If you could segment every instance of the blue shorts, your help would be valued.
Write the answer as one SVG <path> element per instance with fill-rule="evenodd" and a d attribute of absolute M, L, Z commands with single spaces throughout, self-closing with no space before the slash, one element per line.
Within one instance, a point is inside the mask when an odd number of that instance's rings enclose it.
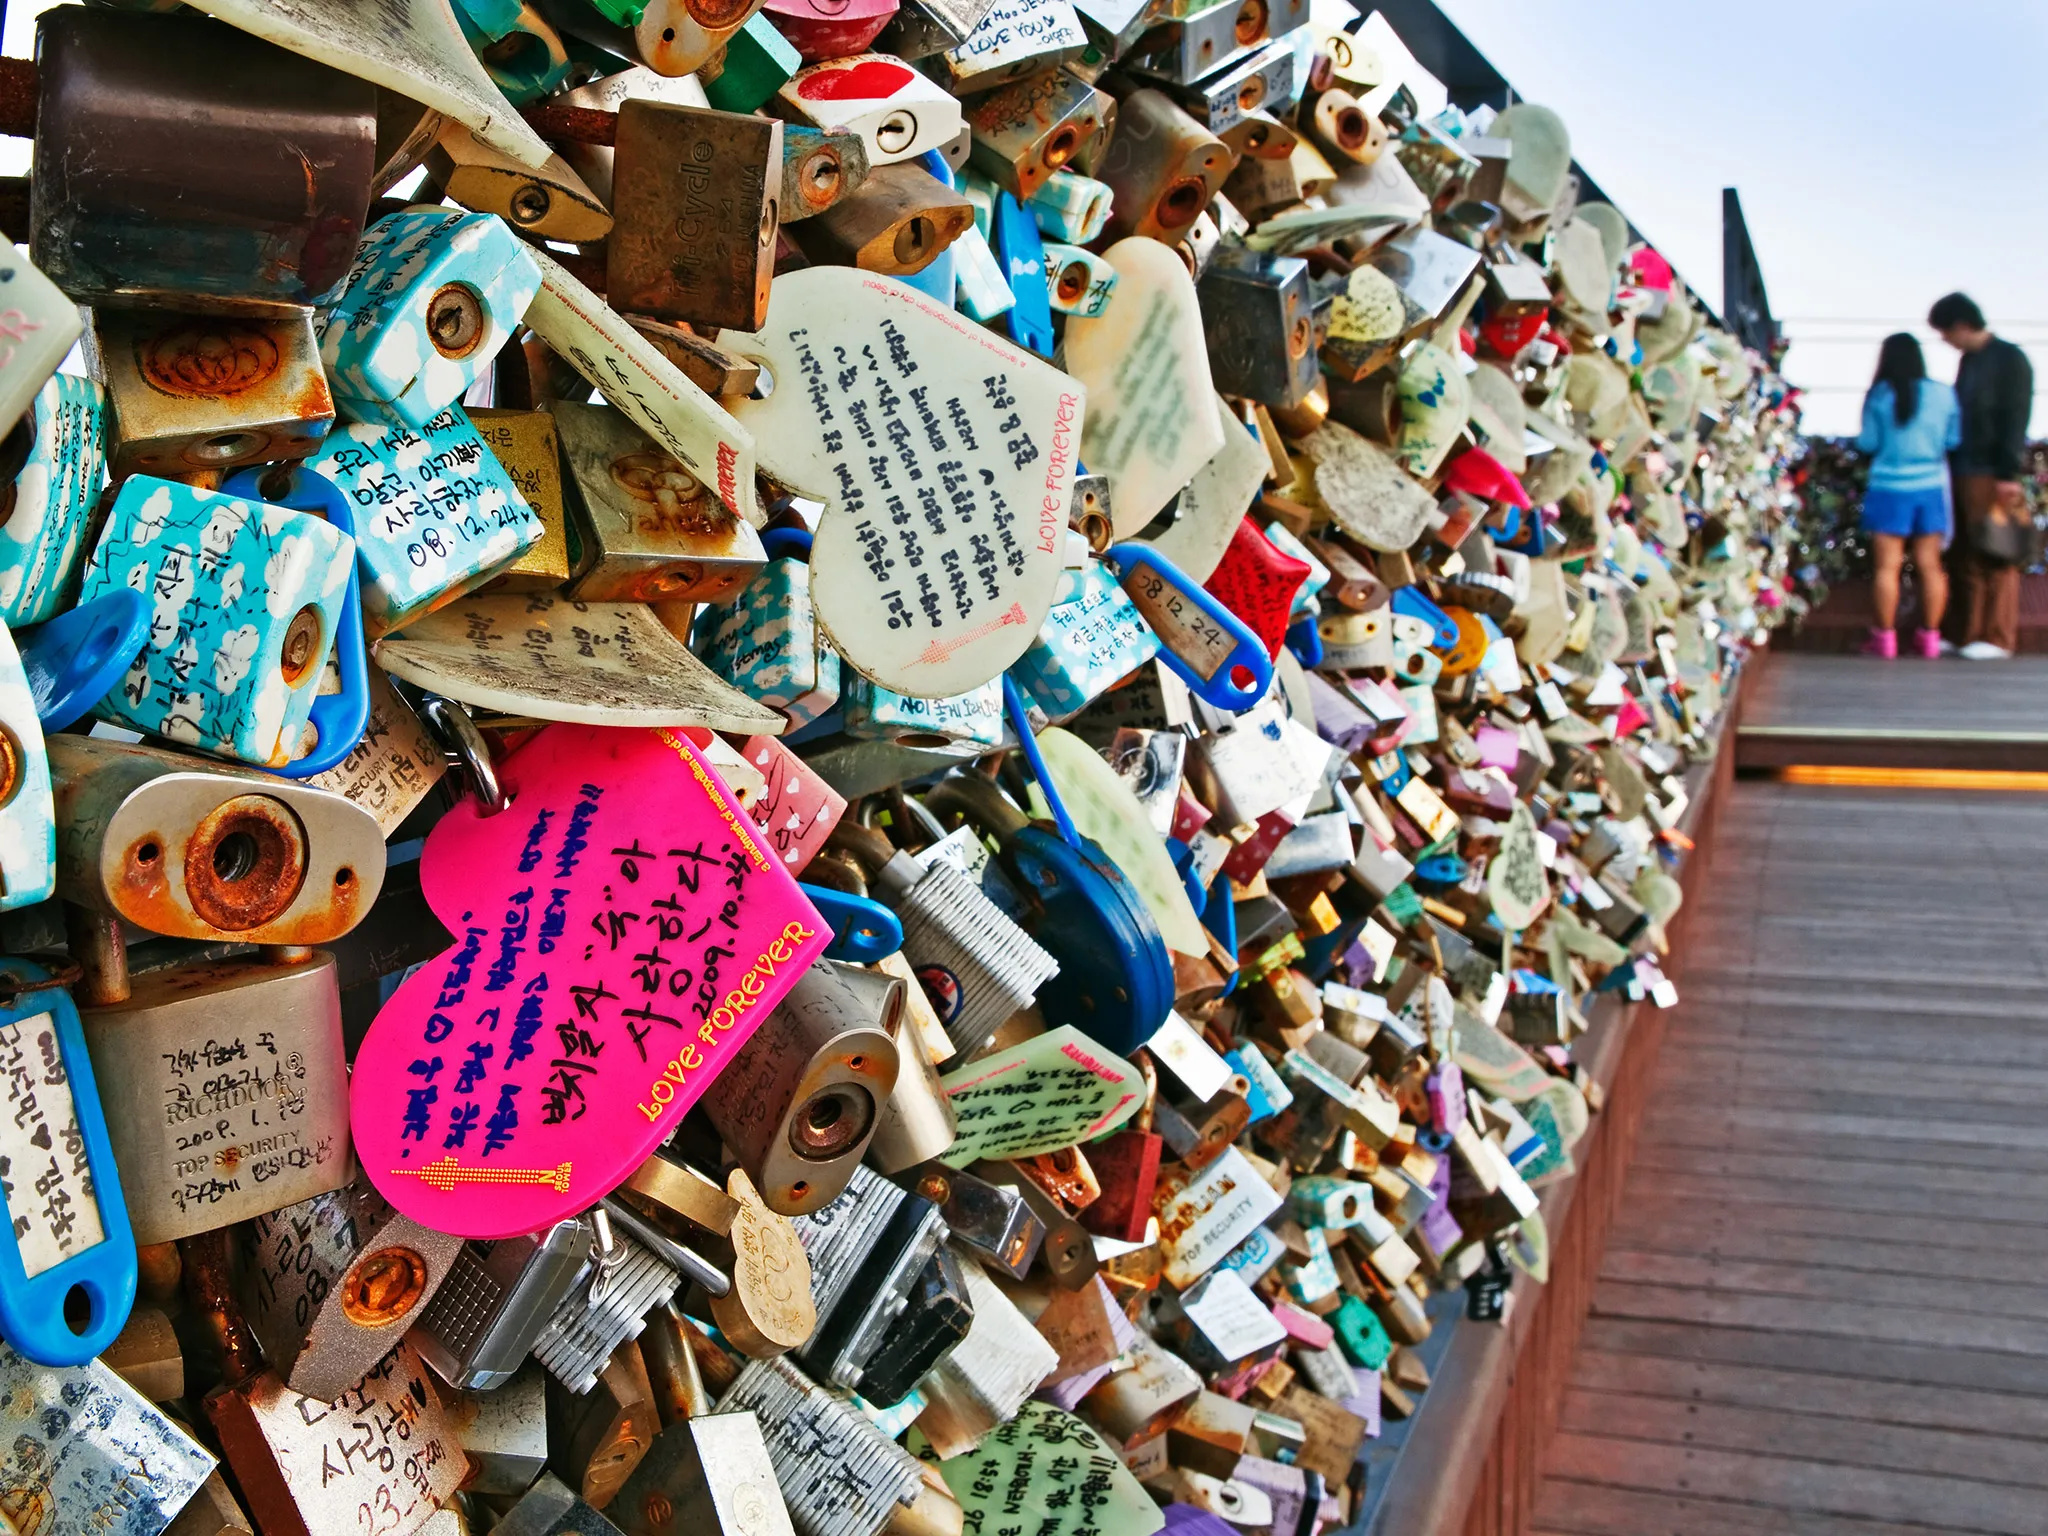
<path fill-rule="evenodd" d="M 1946 541 L 1952 529 L 1949 499 L 1946 487 L 1914 490 L 1871 489 L 1865 494 L 1860 523 L 1865 533 L 1890 535 L 1908 539 L 1928 535 L 1940 535 Z"/>

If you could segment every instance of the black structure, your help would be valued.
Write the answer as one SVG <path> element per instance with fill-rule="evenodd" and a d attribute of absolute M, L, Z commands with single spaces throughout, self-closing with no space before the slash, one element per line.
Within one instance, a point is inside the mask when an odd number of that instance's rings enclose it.
<path fill-rule="evenodd" d="M 1780 338 L 1777 322 L 1772 316 L 1759 262 L 1746 226 L 1737 189 L 1729 186 L 1723 190 L 1723 291 L 1722 304 L 1724 323 L 1741 342 L 1770 358 Z"/>

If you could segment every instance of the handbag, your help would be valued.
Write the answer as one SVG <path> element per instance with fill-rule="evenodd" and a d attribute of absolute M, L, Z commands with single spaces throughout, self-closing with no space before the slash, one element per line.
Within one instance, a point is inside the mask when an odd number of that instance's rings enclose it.
<path fill-rule="evenodd" d="M 1979 559 L 1990 564 L 2030 568 L 2041 560 L 2041 538 L 2023 498 L 2004 494 L 1982 515 L 1971 519 L 1968 530 L 1969 547 Z"/>

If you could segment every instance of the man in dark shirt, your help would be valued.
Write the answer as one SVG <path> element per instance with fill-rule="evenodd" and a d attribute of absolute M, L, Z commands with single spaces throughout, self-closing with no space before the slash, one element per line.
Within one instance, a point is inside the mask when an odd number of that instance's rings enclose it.
<path fill-rule="evenodd" d="M 2027 522 L 2031 516 L 2019 481 L 2032 405 L 2032 369 L 2022 349 L 1990 332 L 1979 307 L 1965 295 L 1952 292 L 1932 306 L 1928 323 L 1962 354 L 1956 384 L 1961 410 L 1962 443 L 1951 460 L 1962 535 L 1958 541 L 1957 564 L 1961 582 L 1964 641 L 1959 654 L 1972 660 L 2008 659 L 2017 648 L 2020 567 L 1987 559 L 1978 548 L 1973 533 L 1988 521 Z"/>

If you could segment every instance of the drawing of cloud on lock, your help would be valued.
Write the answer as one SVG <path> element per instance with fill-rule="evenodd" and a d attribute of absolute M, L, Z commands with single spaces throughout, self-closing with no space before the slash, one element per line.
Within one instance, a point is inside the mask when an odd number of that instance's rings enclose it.
<path fill-rule="evenodd" d="M 850 666 L 885 688 L 924 699 L 959 695 L 994 678 L 1030 646 L 1055 599 L 1086 397 L 1082 384 L 893 279 L 851 268 L 815 267 L 776 278 L 766 327 L 750 336 L 726 331 L 720 343 L 760 363 L 774 382 L 763 399 L 730 401 L 740 422 L 754 432 L 762 467 L 795 492 L 826 501 L 811 559 L 811 596 L 820 629 Z"/>
<path fill-rule="evenodd" d="M 4 496 L 5 516 L 0 522 L 0 620 L 12 625 L 38 624 L 54 617 L 63 605 L 65 590 L 80 558 L 104 472 L 107 431 L 106 391 L 94 380 L 62 373 L 51 376 L 36 394 L 24 424 L 30 438 L 25 462 Z"/>

